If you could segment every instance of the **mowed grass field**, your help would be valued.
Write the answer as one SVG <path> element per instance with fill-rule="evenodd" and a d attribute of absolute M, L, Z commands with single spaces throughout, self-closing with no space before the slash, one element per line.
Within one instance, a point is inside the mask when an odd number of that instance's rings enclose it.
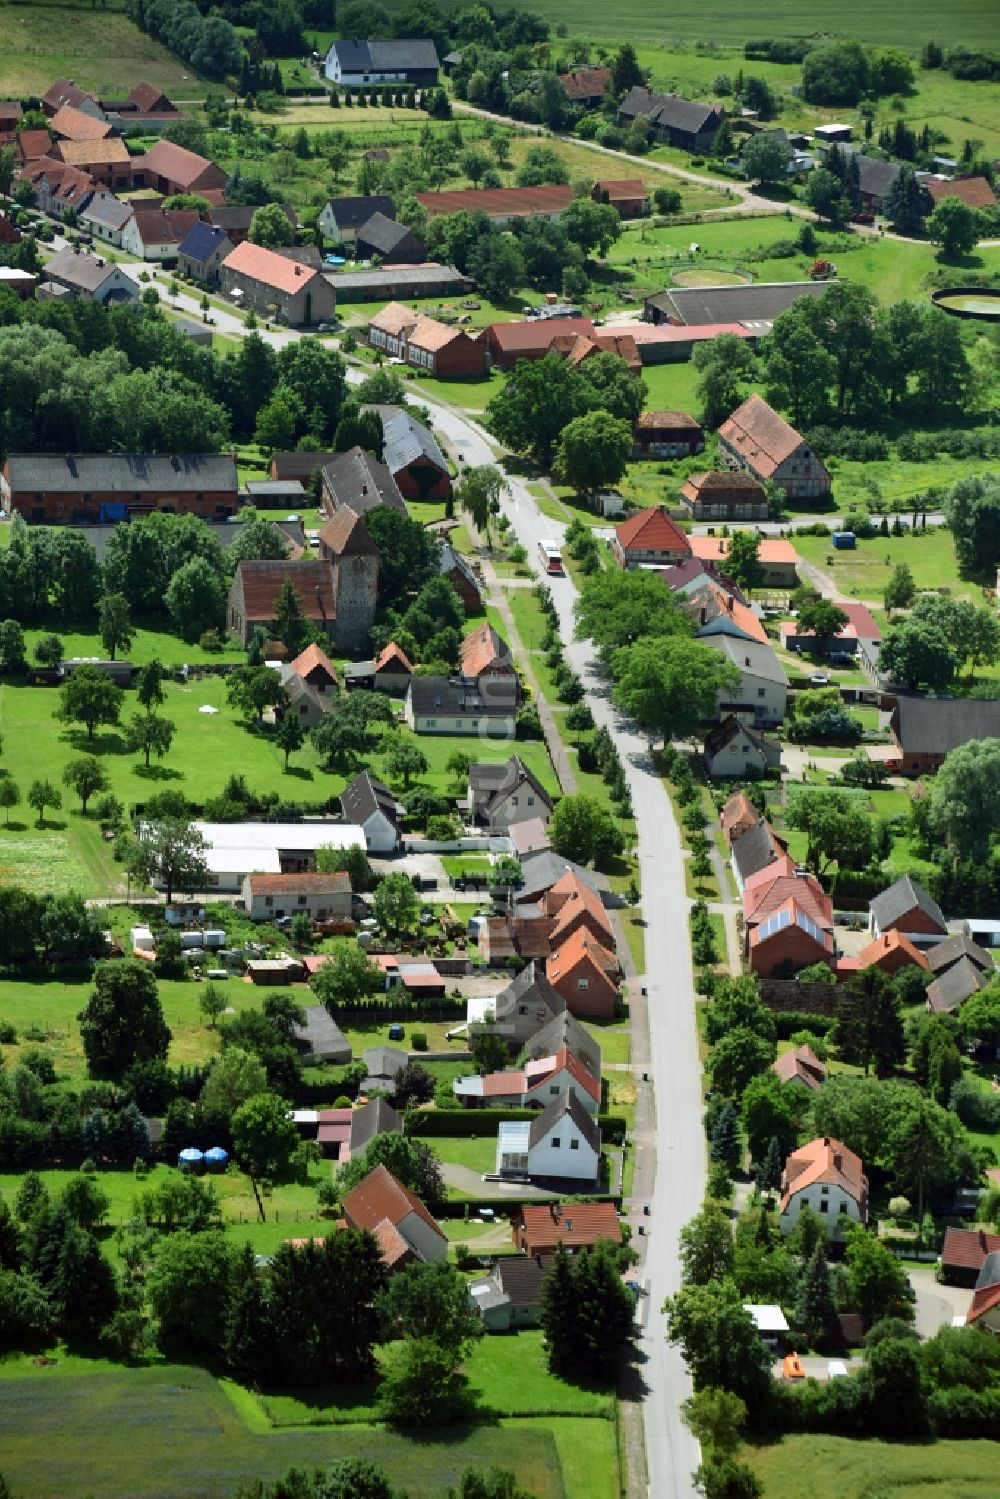
<path fill-rule="evenodd" d="M 805 1481 L 812 1499 L 880 1499 L 891 1494 L 909 1499 L 996 1499 L 1000 1466 L 1000 1447 L 988 1441 L 939 1441 L 925 1445 L 891 1444 L 818 1435 L 790 1436 L 771 1446 L 750 1450 L 750 1461 L 768 1499 L 800 1499 Z"/>
<path fill-rule="evenodd" d="M 21 1360 L 15 1377 L 5 1379 L 0 1404 L 0 1436 L 5 1478 L 23 1499 L 100 1494 L 103 1499 L 193 1499 L 228 1499 L 240 1485 L 273 1479 L 293 1465 L 310 1470 L 344 1456 L 374 1459 L 416 1499 L 438 1499 L 469 1465 L 484 1469 L 516 1465 L 519 1482 L 540 1499 L 609 1499 L 618 1492 L 611 1421 L 575 1418 L 492 1423 L 407 1436 L 367 1424 L 350 1424 L 331 1429 L 274 1430 L 267 1428 L 252 1397 L 198 1369 L 170 1365 L 116 1372 L 33 1370 Z"/>
<path fill-rule="evenodd" d="M 201 99 L 208 87 L 191 69 L 112 6 L 98 9 L 92 5 L 0 4 L 0 98 L 13 98 L 42 93 L 59 77 L 70 78 L 81 87 L 119 98 L 141 80 L 162 88 L 175 101 Z"/>
<path fill-rule="evenodd" d="M 959 570 L 951 534 L 945 527 L 899 537 L 877 536 L 869 540 L 859 540 L 854 551 L 835 551 L 830 538 L 796 535 L 793 543 L 799 555 L 831 576 L 841 592 L 863 599 L 879 601 L 893 568 L 900 562 L 909 565 L 918 590 L 944 589 L 957 598 L 967 598 L 979 605 L 983 603 L 982 588 L 976 580 L 963 577 Z"/>
<path fill-rule="evenodd" d="M 621 0 L 614 6 L 602 6 L 598 0 L 534 0 L 533 10 L 555 25 L 564 24 L 572 35 L 585 34 L 601 38 L 645 40 L 665 45 L 681 42 L 706 42 L 718 46 L 742 44 L 748 37 L 808 37 L 824 31 L 824 21 L 809 0 L 773 0 L 764 13 L 755 13 L 729 0 L 683 0 L 667 8 L 643 4 L 641 0 Z M 914 0 L 914 4 L 903 4 L 901 0 L 874 9 L 858 0 L 851 0 L 836 12 L 836 33 L 872 44 L 890 44 L 912 51 L 926 39 L 937 38 L 943 43 L 960 39 L 965 45 L 994 46 L 996 39 L 996 9 L 993 0 L 956 0 L 945 12 L 931 0 Z M 390 9 L 398 8 L 402 0 L 395 0 Z"/>

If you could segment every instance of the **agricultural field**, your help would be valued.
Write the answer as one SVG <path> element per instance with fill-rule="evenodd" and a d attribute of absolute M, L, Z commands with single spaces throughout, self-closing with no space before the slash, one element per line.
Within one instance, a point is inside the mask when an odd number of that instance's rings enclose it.
<path fill-rule="evenodd" d="M 0 97 L 13 98 L 42 93 L 59 77 L 72 78 L 80 87 L 119 97 L 141 79 L 157 85 L 176 102 L 201 100 L 209 86 L 158 42 L 140 30 L 114 3 L 97 8 L 65 4 L 5 4 L 0 4 Z"/>
<path fill-rule="evenodd" d="M 185 1499 L 194 1492 L 208 1499 L 228 1499 L 240 1484 L 273 1479 L 293 1465 L 309 1469 L 338 1457 L 355 1456 L 376 1460 L 417 1499 L 436 1499 L 468 1467 L 509 1466 L 515 1430 L 518 1479 L 541 1499 L 605 1499 L 617 1493 L 614 1429 L 610 1420 L 577 1416 L 486 1423 L 441 1432 L 441 1440 L 416 1440 L 350 1417 L 335 1430 L 272 1428 L 255 1397 L 198 1369 L 164 1364 L 142 1369 L 89 1368 L 83 1360 L 38 1370 L 26 1359 L 4 1365 L 5 1384 L 0 1417 L 6 1478 L 24 1499 L 97 1493 L 116 1499 L 140 1493 L 148 1499 Z M 143 1441 L 121 1442 L 122 1430 L 142 1431 Z"/>
<path fill-rule="evenodd" d="M 799 1499 L 805 1472 L 812 1499 L 873 1499 L 874 1495 L 891 1494 L 901 1499 L 992 1499 L 997 1487 L 997 1445 L 987 1441 L 937 1441 L 931 1444 L 913 1445 L 815 1435 L 786 1437 L 773 1445 L 752 1449 L 747 1455 L 768 1499 Z"/>

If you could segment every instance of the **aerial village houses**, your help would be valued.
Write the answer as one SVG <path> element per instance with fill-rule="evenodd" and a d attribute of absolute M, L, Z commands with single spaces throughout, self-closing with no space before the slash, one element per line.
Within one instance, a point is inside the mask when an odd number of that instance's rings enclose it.
<path fill-rule="evenodd" d="M 228 179 L 224 171 L 210 160 L 172 142 L 159 140 L 141 157 L 135 159 L 132 168 L 132 186 L 152 188 L 165 196 L 187 193 L 196 193 L 205 189 L 220 189 L 226 186 Z"/>
<path fill-rule="evenodd" d="M 573 200 L 572 188 L 567 183 L 524 188 L 520 187 L 442 190 L 435 192 L 419 192 L 415 195 L 429 219 L 461 212 L 483 212 L 496 226 L 503 227 L 515 219 L 540 218 L 555 221 Z"/>
<path fill-rule="evenodd" d="M 337 40 L 330 45 L 325 61 L 325 77 L 333 84 L 345 87 L 387 83 L 399 83 L 431 88 L 437 84 L 440 65 L 434 41 L 427 39 L 407 38 L 403 39 Z"/>
<path fill-rule="evenodd" d="M 178 268 L 181 273 L 201 282 L 213 283 L 218 280 L 220 263 L 234 248 L 233 242 L 221 227 L 199 220 L 186 234 L 178 246 Z"/>
<path fill-rule="evenodd" d="M 421 1200 L 380 1164 L 360 1184 L 345 1195 L 341 1204 L 343 1217 L 349 1228 L 368 1229 L 375 1237 L 387 1266 L 392 1273 L 411 1263 L 430 1263 L 447 1258 L 448 1241 Z"/>
<path fill-rule="evenodd" d="M 772 483 L 783 489 L 790 500 L 817 499 L 830 492 L 830 474 L 803 438 L 755 392 L 723 423 L 718 433 L 721 453 L 731 466 L 748 472 L 762 484 Z"/>
<path fill-rule="evenodd" d="M 570 1255 L 581 1248 L 590 1247 L 600 1242 L 622 1243 L 621 1226 L 614 1203 L 556 1203 L 526 1204 L 517 1209 L 513 1219 L 513 1239 L 518 1250 L 529 1255 L 552 1255 L 560 1243 Z"/>
<path fill-rule="evenodd" d="M 365 196 L 348 196 L 328 200 L 319 214 L 318 225 L 324 236 L 335 243 L 353 244 L 357 238 L 358 232 L 370 222 L 374 216 L 380 215 L 390 221 L 394 221 L 395 207 L 392 198 L 387 195 L 369 195 Z"/>
<path fill-rule="evenodd" d="M 633 456 L 637 458 L 675 458 L 692 456 L 704 447 L 704 433 L 701 424 L 688 414 L 680 411 L 643 411 L 635 423 Z"/>
<path fill-rule="evenodd" d="M 197 210 L 181 210 L 145 209 L 138 207 L 124 225 L 121 236 L 121 247 L 127 252 L 149 261 L 173 260 L 177 257 L 181 243 L 200 221 Z"/>
<path fill-rule="evenodd" d="M 864 1225 L 867 1221 L 868 1205 L 868 1184 L 861 1159 L 839 1141 L 825 1137 L 811 1142 L 788 1155 L 782 1174 L 779 1226 L 782 1234 L 789 1234 L 795 1226 L 803 1206 L 807 1205 L 824 1220 L 830 1240 L 842 1238 L 841 1218 Z"/>
<path fill-rule="evenodd" d="M 662 567 L 681 562 L 691 555 L 691 547 L 688 539 L 680 528 L 669 516 L 666 506 L 660 505 L 643 510 L 617 526 L 612 544 L 612 553 L 619 568 L 631 570 L 644 566 Z"/>
<path fill-rule="evenodd" d="M 451 491 L 451 473 L 444 455 L 431 431 L 402 407 L 383 421 L 383 462 L 389 470 L 402 498 L 416 500 L 446 499 Z"/>
<path fill-rule="evenodd" d="M 769 502 L 763 486 L 753 477 L 740 471 L 725 470 L 705 472 L 692 475 L 685 481 L 680 490 L 681 505 L 691 520 L 698 521 L 744 521 L 767 520 L 769 513 Z"/>
<path fill-rule="evenodd" d="M 62 288 L 64 295 L 94 300 L 106 305 L 113 303 L 138 301 L 139 285 L 118 265 L 67 246 L 55 254 L 44 266 L 44 279 L 39 288 L 40 297 L 48 287 Z"/>
<path fill-rule="evenodd" d="M 932 772 L 939 768 L 950 751 L 970 741 L 1000 737 L 1000 700 L 985 700 L 911 697 L 899 695 L 890 717 L 890 729 L 899 751 L 900 767 L 905 774 Z"/>
<path fill-rule="evenodd" d="M 674 94 L 659 92 L 637 85 L 632 87 L 618 108 L 619 122 L 628 126 L 638 119 L 648 120 L 652 137 L 656 140 L 696 153 L 706 151 L 710 148 L 725 113 L 721 106 L 690 101 Z"/>
<path fill-rule="evenodd" d="M 381 261 L 396 264 L 422 264 L 427 258 L 424 244 L 409 227 L 380 212 L 376 212 L 356 233 L 356 252 L 359 258 L 380 257 Z"/>
<path fill-rule="evenodd" d="M 798 584 L 797 564 L 798 558 L 792 542 L 778 537 L 762 537 L 759 541 L 757 558 L 762 570 L 761 586 L 765 588 L 782 589 L 795 589 Z M 728 537 L 692 535 L 688 538 L 692 554 L 702 562 L 714 564 L 722 574 L 726 573 L 726 561 L 731 543 Z"/>
<path fill-rule="evenodd" d="M 278 598 L 286 579 L 292 583 L 304 617 L 317 625 L 333 640 L 336 630 L 336 605 L 334 593 L 334 570 L 332 565 L 312 560 L 296 562 L 267 560 L 251 562 L 242 561 L 238 564 L 230 590 L 227 608 L 227 626 L 245 646 L 258 628 L 270 629 L 274 623 Z"/>
<path fill-rule="evenodd" d="M 605 92 L 612 80 L 612 70 L 607 67 L 582 67 L 557 76 L 569 103 L 590 106 L 596 106 L 601 103 Z"/>
<path fill-rule="evenodd" d="M 401 841 L 401 809 L 391 789 L 364 769 L 340 793 L 341 808 L 345 821 L 362 829 L 368 852 L 383 855 L 395 853 Z"/>
<path fill-rule="evenodd" d="M 601 1155 L 601 1129 L 568 1088 L 531 1121 L 500 1123 L 498 1131 L 496 1171 L 501 1178 L 567 1180 L 595 1184 L 598 1177 Z"/>
<path fill-rule="evenodd" d="M 406 514 L 405 502 L 388 467 L 358 445 L 343 453 L 334 455 L 321 455 L 321 507 L 332 520 L 341 509 L 349 509 L 359 518 L 379 504 L 386 504 L 402 515 Z"/>
<path fill-rule="evenodd" d="M 615 208 L 623 219 L 643 217 L 649 214 L 649 199 L 646 187 L 641 178 L 631 179 L 608 179 L 598 180 L 593 189 L 591 195 L 594 201 L 606 203 Z"/>
<path fill-rule="evenodd" d="M 440 378 L 473 378 L 486 375 L 487 370 L 487 352 L 484 344 L 461 329 L 412 311 L 399 303 L 390 302 L 369 323 L 368 339 L 371 346 Z"/>
<path fill-rule="evenodd" d="M 0 473 L 0 492 L 5 510 L 15 510 L 31 522 L 70 523 L 112 523 L 154 511 L 195 514 L 205 519 L 222 518 L 235 514 L 238 502 L 238 484 L 235 461 L 231 454 L 68 454 L 14 454 L 8 456 Z"/>
<path fill-rule="evenodd" d="M 92 195 L 86 205 L 78 211 L 79 226 L 94 237 L 118 248 L 122 247 L 124 230 L 133 216 L 133 208 L 131 204 L 120 200 L 111 192 L 99 191 Z"/>
<path fill-rule="evenodd" d="M 110 137 L 104 140 L 90 141 L 58 141 L 49 146 L 48 157 L 89 175 L 93 182 L 117 192 L 129 189 L 133 184 L 133 161 L 123 140 Z"/>
<path fill-rule="evenodd" d="M 940 908 L 920 883 L 908 875 L 904 875 L 871 900 L 869 908 L 869 928 L 874 938 L 892 930 L 900 931 L 920 948 L 932 946 L 948 935 L 948 927 Z"/>
<path fill-rule="evenodd" d="M 352 892 L 350 878 L 346 873 L 308 873 L 248 874 L 243 883 L 243 901 L 248 916 L 255 921 L 273 921 L 303 913 L 317 921 L 350 921 L 352 908 Z"/>
<path fill-rule="evenodd" d="M 787 706 L 788 678 L 780 661 L 770 645 L 721 633 L 701 637 L 706 645 L 718 652 L 739 672 L 739 683 L 734 691 L 720 690 L 717 701 L 717 713 L 721 718 L 733 713 L 759 727 L 775 726 L 785 719 Z"/>
<path fill-rule="evenodd" d="M 220 264 L 219 279 L 221 292 L 244 309 L 261 313 L 266 317 L 278 319 L 290 326 L 305 326 L 332 316 L 336 298 L 331 284 L 316 268 L 245 240 L 230 252 Z"/>
<path fill-rule="evenodd" d="M 717 331 L 731 331 L 756 338 L 770 330 L 775 318 L 802 298 L 822 296 L 827 288 L 824 283 L 805 280 L 773 283 L 760 282 L 733 286 L 674 287 L 647 296 L 642 307 L 644 320 L 655 325 L 673 325 L 690 328 L 710 327 Z"/>
<path fill-rule="evenodd" d="M 711 778 L 744 777 L 749 773 L 759 775 L 781 768 L 781 744 L 769 740 L 735 714 L 731 713 L 706 735 L 703 754 L 706 770 Z"/>

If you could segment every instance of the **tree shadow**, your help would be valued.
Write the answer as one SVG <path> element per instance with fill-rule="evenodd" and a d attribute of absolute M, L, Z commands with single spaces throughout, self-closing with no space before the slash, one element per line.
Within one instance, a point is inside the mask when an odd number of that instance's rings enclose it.
<path fill-rule="evenodd" d="M 184 779 L 183 773 L 175 769 L 157 764 L 151 764 L 148 768 L 145 764 L 134 766 L 133 772 L 139 779 L 155 781 L 175 781 Z"/>
<path fill-rule="evenodd" d="M 44 818 L 36 821 L 33 825 L 34 830 L 39 831 L 62 831 L 66 829 L 67 825 L 67 821 L 47 818 Z"/>
<path fill-rule="evenodd" d="M 290 765 L 284 769 L 284 774 L 301 780 L 310 781 L 314 780 L 314 773 L 312 769 L 308 767 Z"/>
<path fill-rule="evenodd" d="M 91 739 L 83 729 L 70 728 L 65 731 L 58 737 L 80 753 L 92 755 L 113 754 L 125 754 L 130 752 L 129 747 L 124 737 L 118 733 L 104 733 L 96 732 Z"/>
<path fill-rule="evenodd" d="M 15 833 L 22 833 L 26 831 L 28 827 L 26 823 L 14 820 L 0 824 L 0 833 L 6 832 Z"/>

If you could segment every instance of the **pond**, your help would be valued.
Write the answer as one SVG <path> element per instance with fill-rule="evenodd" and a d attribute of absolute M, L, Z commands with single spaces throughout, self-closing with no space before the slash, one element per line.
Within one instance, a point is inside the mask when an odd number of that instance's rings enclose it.
<path fill-rule="evenodd" d="M 932 301 L 947 312 L 960 316 L 990 320 L 1000 320 L 1000 289 L 980 288 L 968 288 L 959 290 L 943 290 L 934 294 Z"/>

